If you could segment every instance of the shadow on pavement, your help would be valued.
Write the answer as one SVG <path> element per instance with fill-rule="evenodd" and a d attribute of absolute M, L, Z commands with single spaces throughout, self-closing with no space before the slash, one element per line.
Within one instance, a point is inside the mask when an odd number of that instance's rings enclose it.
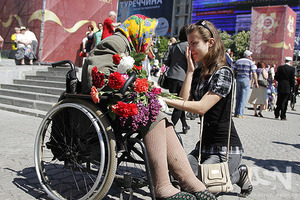
<path fill-rule="evenodd" d="M 292 144 L 281 142 L 273 141 L 273 143 L 285 145 L 289 145 L 294 147 L 300 149 L 300 144 Z"/>
<path fill-rule="evenodd" d="M 43 190 L 36 176 L 36 172 L 34 167 L 28 167 L 30 168 L 26 168 L 20 171 L 17 171 L 13 169 L 9 168 L 3 168 L 10 171 L 15 174 L 19 177 L 13 179 L 12 183 L 18 188 L 26 193 L 30 195 L 36 199 L 42 199 L 51 200 Z"/>
<path fill-rule="evenodd" d="M 288 114 L 296 115 L 300 115 L 300 113 L 298 113 L 294 111 L 295 112 L 285 112 Z"/>
<path fill-rule="evenodd" d="M 2 168 L 9 171 L 10 171 L 16 175 L 13 176 L 17 176 L 17 177 L 13 179 L 12 183 L 18 188 L 33 197 L 33 199 L 51 200 L 51 199 L 43 189 L 40 184 L 36 175 L 35 167 L 29 167 L 19 171 L 17 171 L 13 169 L 9 168 Z M 119 199 L 122 191 L 122 189 L 118 184 L 114 183 L 113 184 L 107 195 L 103 200 Z M 144 188 L 138 189 L 138 188 L 133 190 L 133 199 L 141 200 L 145 198 L 146 196 L 150 198 L 149 195 L 149 190 L 145 191 Z M 125 199 L 129 199 L 129 193 L 127 192 L 123 192 L 123 198 Z"/>
<path fill-rule="evenodd" d="M 286 173 L 287 171 L 287 167 L 291 167 L 292 170 L 291 173 L 299 174 L 300 173 L 299 168 L 300 162 L 283 160 L 267 159 L 258 159 L 247 156 L 243 156 L 243 159 L 249 160 L 254 162 L 254 165 L 261 167 L 270 171 L 274 171 L 275 169 L 282 173 Z M 297 172 L 296 170 L 297 168 Z"/>

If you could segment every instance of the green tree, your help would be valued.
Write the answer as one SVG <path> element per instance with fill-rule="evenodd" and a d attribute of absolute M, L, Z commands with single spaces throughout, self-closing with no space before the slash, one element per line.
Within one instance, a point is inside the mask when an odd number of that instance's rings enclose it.
<path fill-rule="evenodd" d="M 234 40 L 233 42 L 232 36 L 225 31 L 223 31 L 219 33 L 222 40 L 224 44 L 225 48 L 226 49 L 231 48 L 229 49 L 233 49 L 234 45 Z"/>
<path fill-rule="evenodd" d="M 163 58 L 165 53 L 167 52 L 168 48 L 168 41 L 169 39 L 165 37 L 161 36 L 158 36 L 157 39 L 156 43 L 153 48 L 157 48 L 158 52 L 154 54 L 156 55 L 156 57 L 160 62 L 162 58 Z"/>
<path fill-rule="evenodd" d="M 232 37 L 234 41 L 234 46 L 235 60 L 236 60 L 243 57 L 243 52 L 248 49 L 249 49 L 250 31 L 240 31 L 242 32 L 238 32 L 235 36 L 234 34 Z"/>

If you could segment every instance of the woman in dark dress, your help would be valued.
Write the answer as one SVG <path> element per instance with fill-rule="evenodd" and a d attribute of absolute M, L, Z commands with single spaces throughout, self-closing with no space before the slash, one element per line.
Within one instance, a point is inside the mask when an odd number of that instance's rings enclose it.
<path fill-rule="evenodd" d="M 87 57 L 90 51 L 91 51 L 94 40 L 94 31 L 93 33 L 94 28 L 93 25 L 89 25 L 88 28 L 87 36 L 87 40 L 85 46 L 85 50 Z"/>

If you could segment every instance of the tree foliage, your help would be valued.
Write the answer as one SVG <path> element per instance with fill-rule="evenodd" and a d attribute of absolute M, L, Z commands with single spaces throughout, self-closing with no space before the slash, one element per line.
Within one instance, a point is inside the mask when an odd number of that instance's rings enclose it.
<path fill-rule="evenodd" d="M 246 31 L 243 31 L 239 32 L 235 35 L 233 35 L 234 45 L 235 49 L 234 54 L 235 52 L 236 57 L 240 58 L 243 57 L 243 52 L 248 49 L 249 49 L 250 43 L 249 45 L 250 35 L 250 31 L 244 32 Z"/>
<path fill-rule="evenodd" d="M 229 48 L 232 49 L 234 45 L 234 40 L 233 42 L 232 36 L 225 31 L 219 33 L 222 40 L 224 44 L 226 50 L 227 49 Z"/>
<path fill-rule="evenodd" d="M 239 32 L 236 34 L 235 34 L 232 36 L 225 31 L 221 31 L 223 32 L 220 32 L 220 36 L 223 42 L 226 49 L 230 48 L 234 53 L 234 61 L 243 57 L 243 52 L 248 49 L 249 49 L 250 31 L 244 32 L 246 31 Z"/>
<path fill-rule="evenodd" d="M 158 59 L 160 61 L 163 57 L 166 52 L 167 52 L 168 48 L 168 39 L 166 37 L 158 36 L 157 39 L 156 45 L 155 45 L 157 49 L 158 47 L 158 52 L 156 54 L 156 59 Z"/>

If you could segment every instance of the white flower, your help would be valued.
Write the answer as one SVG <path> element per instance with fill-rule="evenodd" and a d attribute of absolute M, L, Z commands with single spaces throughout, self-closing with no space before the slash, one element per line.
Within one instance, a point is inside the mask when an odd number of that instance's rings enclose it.
<path fill-rule="evenodd" d="M 132 68 L 135 61 L 131 56 L 126 56 L 122 57 L 122 58 L 119 65 L 118 64 L 118 68 L 117 71 L 122 74 L 126 73 L 127 69 L 131 69 Z"/>
<path fill-rule="evenodd" d="M 168 110 L 168 106 L 164 100 L 160 97 L 158 99 L 160 105 L 162 106 L 160 110 L 164 112 L 167 112 Z"/>

